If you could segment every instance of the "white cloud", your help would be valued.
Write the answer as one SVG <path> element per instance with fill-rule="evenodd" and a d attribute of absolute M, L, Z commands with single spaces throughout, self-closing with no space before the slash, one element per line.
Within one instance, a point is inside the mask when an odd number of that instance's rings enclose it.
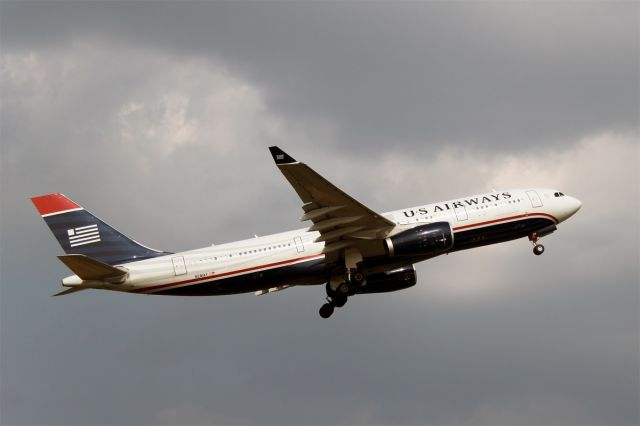
<path fill-rule="evenodd" d="M 187 119 L 187 111 L 189 99 L 184 93 L 165 93 L 157 100 L 147 103 L 132 102 L 124 106 L 117 115 L 120 126 L 120 135 L 123 142 L 132 145 L 142 143 L 148 150 L 148 141 L 153 141 L 155 146 L 151 149 L 160 149 L 164 155 L 170 155 L 174 150 L 183 145 L 194 141 L 196 131 L 193 121 Z"/>
<path fill-rule="evenodd" d="M 226 152 L 239 145 L 250 145 L 259 140 L 271 141 L 280 135 L 281 122 L 266 110 L 262 91 L 251 83 L 231 74 L 221 62 L 199 60 L 180 60 L 151 51 L 145 52 L 127 48 L 84 43 L 71 46 L 61 51 L 15 52 L 3 52 L 1 63 L 3 72 L 2 85 L 4 95 L 3 108 L 19 108 L 30 114 L 59 114 L 64 110 L 67 127 L 77 128 L 89 119 L 96 120 L 104 129 L 114 125 L 111 143 L 133 146 L 142 151 L 153 154 L 156 149 L 162 155 L 169 155 L 184 144 L 195 143 L 215 147 L 217 152 Z M 95 91 L 104 87 L 112 88 L 95 96 Z M 71 112 L 77 114 L 74 121 L 67 115 Z"/>
<path fill-rule="evenodd" d="M 129 222 L 132 215 L 141 218 L 148 215 L 150 205 L 160 206 L 165 214 L 156 221 L 140 220 L 138 232 L 157 236 L 158 242 L 151 241 L 149 245 L 167 247 L 174 232 L 162 225 L 172 219 L 188 228 L 198 240 L 188 244 L 204 244 L 248 236 L 261 230 L 254 228 L 245 235 L 225 235 L 227 221 L 241 220 L 249 215 L 249 206 L 259 200 L 270 204 L 272 198 L 261 200 L 265 187 L 280 185 L 284 197 L 289 190 L 272 165 L 266 146 L 274 144 L 292 145 L 301 140 L 309 140 L 304 125 L 297 123 L 289 128 L 283 120 L 268 110 L 262 91 L 258 86 L 229 71 L 224 63 L 215 60 L 179 59 L 150 51 L 98 44 L 72 44 L 61 51 L 2 52 L 3 115 L 15 117 L 15 141 L 6 145 L 5 160 L 10 159 L 19 168 L 20 164 L 55 163 L 59 168 L 38 167 L 47 172 L 35 184 L 47 183 L 52 189 L 35 189 L 39 193 L 62 190 L 95 211 L 102 211 L 106 218 L 115 217 L 114 223 Z M 91 196 L 104 191 L 118 196 L 117 204 L 126 204 L 129 210 L 125 212 L 111 201 L 100 207 Z M 210 222 L 211 211 L 216 211 L 217 229 L 209 230 L 215 237 L 202 238 L 202 230 L 188 224 Z M 265 182 L 260 176 L 268 171 L 275 177 Z M 193 209 L 185 209 L 181 203 L 193 204 Z M 185 243 L 177 242 L 178 247 L 188 248 Z M 264 216 L 253 220 L 264 221 Z"/>
<path fill-rule="evenodd" d="M 153 75 L 148 82 L 143 83 L 146 87 L 131 94 L 118 111 L 119 135 L 123 142 L 137 146 L 139 151 L 158 150 L 162 156 L 170 155 L 189 144 L 196 144 L 209 148 L 215 156 L 228 155 L 240 146 L 250 146 L 259 143 L 264 144 L 279 138 L 281 122 L 267 111 L 261 91 L 255 86 L 232 75 L 218 64 L 196 61 L 179 62 L 150 58 L 147 72 Z"/>

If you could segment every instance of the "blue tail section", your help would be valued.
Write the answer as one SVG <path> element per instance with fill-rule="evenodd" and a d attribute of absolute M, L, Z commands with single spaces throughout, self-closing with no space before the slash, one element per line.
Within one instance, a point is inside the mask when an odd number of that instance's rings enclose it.
<path fill-rule="evenodd" d="M 119 264 L 172 254 L 172 253 L 152 249 L 140 244 L 121 233 L 61 194 L 51 194 L 31 199 L 63 249 L 68 254 L 81 254 L 111 265 Z"/>

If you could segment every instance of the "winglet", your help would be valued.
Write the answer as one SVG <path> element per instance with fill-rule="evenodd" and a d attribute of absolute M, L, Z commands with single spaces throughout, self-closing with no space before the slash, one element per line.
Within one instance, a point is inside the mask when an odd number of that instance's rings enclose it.
<path fill-rule="evenodd" d="M 287 154 L 277 146 L 270 146 L 269 149 L 272 155 L 274 160 L 277 165 L 284 164 L 296 163 L 296 160 Z"/>

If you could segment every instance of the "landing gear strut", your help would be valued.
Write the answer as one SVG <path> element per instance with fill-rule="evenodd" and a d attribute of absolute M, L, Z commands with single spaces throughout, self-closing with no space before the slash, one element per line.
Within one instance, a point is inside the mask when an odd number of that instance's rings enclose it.
<path fill-rule="evenodd" d="M 534 247 L 533 248 L 533 253 L 536 255 L 540 255 L 544 253 L 545 249 L 543 245 L 538 243 L 539 238 L 537 234 L 535 233 L 534 233 L 529 236 L 529 240 L 533 243 Z"/>
<path fill-rule="evenodd" d="M 342 307 L 346 304 L 349 295 L 355 293 L 354 289 L 361 287 L 366 284 L 366 277 L 363 269 L 362 256 L 359 250 L 350 247 L 344 250 L 344 266 L 339 266 L 335 268 L 331 275 L 329 282 L 326 284 L 327 302 L 320 308 L 319 313 L 322 318 L 329 318 L 333 313 L 336 307 L 338 308 Z"/>

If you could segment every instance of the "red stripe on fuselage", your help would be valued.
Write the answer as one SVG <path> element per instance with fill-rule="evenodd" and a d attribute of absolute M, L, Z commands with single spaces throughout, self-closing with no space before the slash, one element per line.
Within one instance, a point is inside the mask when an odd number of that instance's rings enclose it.
<path fill-rule="evenodd" d="M 493 224 L 501 222 L 504 222 L 517 219 L 526 218 L 536 216 L 541 216 L 549 218 L 553 220 L 556 224 L 560 222 L 552 215 L 545 213 L 532 213 L 530 214 L 526 214 L 514 216 L 498 219 L 466 225 L 460 226 L 453 228 L 453 231 L 457 231 L 461 230 Z"/>
<path fill-rule="evenodd" d="M 312 255 L 304 257 L 286 260 L 254 267 L 236 270 L 218 274 L 211 275 L 206 277 L 187 280 L 153 286 L 132 290 L 132 292 L 143 292 L 161 289 L 175 286 L 203 281 L 216 280 L 214 279 L 236 274 L 241 274 L 247 272 L 293 263 L 306 260 L 318 259 L 324 257 L 324 255 Z"/>

